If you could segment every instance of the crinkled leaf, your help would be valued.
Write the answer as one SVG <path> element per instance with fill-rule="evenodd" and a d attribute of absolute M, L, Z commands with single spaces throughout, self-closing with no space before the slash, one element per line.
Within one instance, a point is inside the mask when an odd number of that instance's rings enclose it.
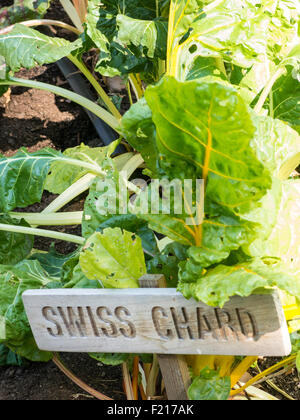
<path fill-rule="evenodd" d="M 300 300 L 300 277 L 293 273 L 290 274 L 287 266 L 276 259 L 268 259 L 262 260 L 257 258 L 232 266 L 226 266 L 221 264 L 209 270 L 200 277 L 197 276 L 194 283 L 188 283 L 180 282 L 179 289 L 187 299 L 192 297 L 209 305 L 214 306 L 222 307 L 232 296 L 237 295 L 242 297 L 246 297 L 252 294 L 257 290 L 275 288 L 279 288 Z"/>
<path fill-rule="evenodd" d="M 157 166 L 158 152 L 156 144 L 156 129 L 152 119 L 152 113 L 144 97 L 139 101 L 131 106 L 130 110 L 125 114 L 122 120 L 122 131 L 126 139 L 133 148 L 139 152 L 140 152 L 146 164 L 148 169 L 150 169 L 152 174 L 155 175 L 157 170 Z"/>
<path fill-rule="evenodd" d="M 17 154 L 11 157 L 4 157 L 0 159 L 0 211 L 8 212 L 17 207 L 23 208 L 40 201 L 42 196 L 47 176 L 51 166 L 55 162 L 61 162 L 65 165 L 64 170 L 70 165 L 76 167 L 80 166 L 80 160 L 71 158 L 61 153 L 49 148 L 45 148 L 37 152 L 32 153 L 28 153 L 25 149 L 21 149 Z"/>
<path fill-rule="evenodd" d="M 201 371 L 198 377 L 194 378 L 193 382 L 190 386 L 188 391 L 188 395 L 190 400 L 201 400 L 205 401 L 210 400 L 226 400 L 229 398 L 231 387 L 231 382 L 230 377 L 221 377 L 218 371 L 212 370 L 207 367 Z"/>
<path fill-rule="evenodd" d="M 251 148 L 250 143 L 255 131 L 248 109 L 243 101 L 234 89 L 218 83 L 204 83 L 197 81 L 181 83 L 170 77 L 166 77 L 158 86 L 148 88 L 145 95 L 152 112 L 157 134 L 157 146 L 160 153 L 160 166 L 170 178 L 192 179 L 196 176 L 205 180 L 206 184 L 206 199 L 225 207 L 246 207 L 262 197 L 271 184 L 270 176 L 258 159 Z"/>
<path fill-rule="evenodd" d="M 127 214 L 125 215 L 113 215 L 106 220 L 101 223 L 97 229 L 98 232 L 102 232 L 105 228 L 120 228 L 124 230 L 132 232 L 136 234 L 141 238 L 142 242 L 142 246 L 147 255 L 154 255 L 159 253 L 154 232 L 148 228 L 148 224 L 144 220 L 140 219 L 134 214 Z"/>
<path fill-rule="evenodd" d="M 60 194 L 66 190 L 71 185 L 83 176 L 88 173 L 88 169 L 72 166 L 66 166 L 64 162 L 54 162 L 51 166 L 49 173 L 46 180 L 45 189 L 54 194 Z M 67 149 L 63 153 L 63 155 L 70 158 L 92 163 L 101 166 L 105 158 L 113 153 L 118 142 L 114 142 L 113 144 L 103 147 L 92 148 L 83 144 L 82 145 Z"/>
<path fill-rule="evenodd" d="M 1 298 L 0 311 L 0 342 L 3 343 L 18 354 L 31 360 L 37 361 L 48 360 L 52 357 L 50 352 L 41 352 L 37 349 L 24 308 L 22 297 L 23 292 L 29 289 L 39 289 L 47 287 L 53 280 L 42 268 L 39 262 L 26 260 L 14 266 L 0 266 L 0 294 Z"/>
<path fill-rule="evenodd" d="M 97 0 L 88 0 L 88 12 L 86 24 L 86 30 L 88 35 L 100 50 L 99 59 L 95 69 L 102 74 L 110 77 L 123 74 L 144 72 L 153 74 L 155 80 L 156 67 L 155 63 L 144 55 L 144 47 L 141 45 L 136 46 L 132 43 L 126 44 L 121 42 L 118 37 L 117 16 L 121 14 L 130 18 L 140 20 L 149 20 L 149 25 L 156 17 L 156 4 L 155 0 L 143 0 L 137 3 L 133 0 L 102 0 L 101 6 Z"/>
<path fill-rule="evenodd" d="M 21 343 L 16 344 L 9 342 L 7 345 L 11 351 L 21 357 L 29 360 L 33 362 L 49 362 L 53 357 L 53 352 L 43 351 L 39 350 L 36 344 L 35 339 L 31 331 L 24 337 Z"/>
<path fill-rule="evenodd" d="M 166 55 L 167 38 L 168 28 L 167 21 L 159 19 L 156 19 L 152 21 L 131 18 L 125 15 L 117 15 L 118 38 L 124 45 L 132 44 L 138 47 L 142 46 L 145 55 L 150 58 L 157 57 L 165 61 Z"/>
<path fill-rule="evenodd" d="M 230 253 L 225 251 L 209 250 L 199 247 L 190 247 L 187 252 L 187 259 L 180 264 L 180 268 L 179 275 L 181 282 L 186 283 L 194 283 L 196 278 L 201 278 L 205 272 L 206 268 L 226 260 Z"/>
<path fill-rule="evenodd" d="M 79 251 L 74 251 L 72 254 L 66 255 L 61 254 L 56 251 L 54 243 L 52 244 L 48 253 L 37 252 L 31 255 L 29 259 L 32 260 L 38 260 L 42 267 L 51 277 L 60 279 L 62 274 L 64 264 L 68 262 L 70 259 L 79 254 Z"/>
<path fill-rule="evenodd" d="M 173 242 L 169 245 L 165 247 L 161 254 L 156 255 L 155 257 L 151 259 L 146 262 L 147 266 L 147 273 L 152 274 L 164 274 L 168 287 L 172 288 L 176 288 L 178 284 L 178 280 L 179 264 L 187 258 L 187 247 L 178 243 Z"/>
<path fill-rule="evenodd" d="M 204 179 L 206 187 L 205 192 L 205 216 L 202 226 L 197 226 L 195 215 L 190 213 L 195 222 L 187 225 L 187 214 L 141 214 L 143 218 L 148 221 L 152 229 L 165 235 L 175 241 L 191 246 L 195 245 L 220 251 L 227 251 L 238 248 L 249 240 L 253 226 L 238 215 L 246 212 L 260 205 L 259 201 L 271 186 L 271 179 L 268 171 L 258 159 L 251 145 L 255 130 L 247 107 L 236 91 L 232 88 L 219 83 L 196 81 L 181 83 L 170 77 L 166 77 L 158 86 L 148 88 L 145 96 L 152 113 L 152 118 L 156 128 L 157 165 L 159 169 L 159 174 L 171 180 L 177 179 L 186 180 Z M 150 143 L 154 140 L 152 132 L 151 134 Z M 130 117 L 129 124 L 134 118 Z M 125 114 L 125 126 L 127 123 Z M 148 190 L 143 194 L 149 194 Z"/>
<path fill-rule="evenodd" d="M 16 264 L 20 262 L 27 257 L 28 257 L 33 247 L 34 239 L 32 235 L 26 235 L 19 233 L 0 231 L 0 264 L 10 265 Z M 0 224 L 11 225 L 24 226 L 28 227 L 29 225 L 23 220 L 12 219 L 9 215 L 0 215 Z"/>
<path fill-rule="evenodd" d="M 81 43 L 81 39 L 74 42 L 68 41 L 62 38 L 50 37 L 43 34 L 33 29 L 20 24 L 16 24 L 13 30 L 7 34 L 1 35 L 0 38 L 0 54 L 5 58 L 8 68 L 14 72 L 19 71 L 22 67 L 29 69 L 39 65 L 56 62 L 58 60 L 68 55 L 73 51 L 80 47 Z"/>
<path fill-rule="evenodd" d="M 86 249 L 81 253 L 80 260 L 80 265 L 84 273 L 90 280 L 100 280 L 105 288 L 134 288 L 139 287 L 138 282 L 139 278 L 146 273 L 145 261 L 142 246 L 141 239 L 134 234 L 117 228 L 113 229 L 109 228 L 100 233 L 96 233 L 89 238 L 86 244 Z"/>

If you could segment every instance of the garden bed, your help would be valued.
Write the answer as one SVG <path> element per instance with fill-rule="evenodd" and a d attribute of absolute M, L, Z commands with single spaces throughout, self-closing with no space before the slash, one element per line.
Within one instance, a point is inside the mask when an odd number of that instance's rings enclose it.
<path fill-rule="evenodd" d="M 8 157 L 13 156 L 20 147 L 26 147 L 31 153 L 47 147 L 63 151 L 68 148 L 77 146 L 82 143 L 93 147 L 102 145 L 98 135 L 84 110 L 79 106 L 66 99 L 56 96 L 49 92 L 40 91 L 33 89 L 14 87 L 4 97 L 0 98 L 0 153 Z M 44 363 L 35 363 L 27 362 L 21 366 L 0 367 L 0 400 L 65 400 L 88 399 L 93 398 L 70 381 L 57 367 L 54 362 Z M 110 397 L 117 400 L 124 399 L 125 395 L 122 384 L 122 373 L 120 367 L 104 366 L 91 358 L 86 354 L 69 354 L 63 353 L 60 358 L 73 373 L 89 385 Z M 261 383 L 258 387 L 280 399 L 300 399 L 299 373 L 294 369 L 271 377 L 272 383 Z M 69 89 L 69 85 L 64 79 L 55 63 L 35 68 L 29 71 L 21 71 L 16 76 L 27 79 L 32 79 Z M 44 209 L 55 197 L 52 193 L 44 193 L 42 202 L 21 210 L 29 212 L 38 212 Z M 51 8 L 46 17 L 59 19 L 68 22 L 65 13 L 61 14 L 59 3 L 54 1 Z M 80 196 L 61 211 L 78 211 L 83 209 L 85 196 Z M 57 251 L 63 254 L 67 254 L 73 251 L 74 245 L 56 239 L 55 246 Z M 35 238 L 35 248 L 48 252 L 52 239 Z M 51 228 L 60 232 L 81 235 L 80 227 L 75 226 Z M 261 358 L 258 362 L 259 369 L 264 370 L 278 361 L 271 358 Z M 64 37 L 70 37 L 60 29 L 58 35 Z M 256 375 L 258 371 L 253 369 L 250 373 Z M 12 3 L 4 1 L 4 6 Z M 128 109 L 126 103 L 122 110 Z"/>

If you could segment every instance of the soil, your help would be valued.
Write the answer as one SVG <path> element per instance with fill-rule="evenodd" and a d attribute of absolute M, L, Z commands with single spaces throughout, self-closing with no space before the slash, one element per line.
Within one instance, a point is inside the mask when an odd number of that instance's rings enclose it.
<path fill-rule="evenodd" d="M 17 367 L 13 366 L 7 367 L 0 367 L 0 400 L 90 400 L 95 398 L 80 388 L 64 375 L 56 366 L 52 361 L 48 363 L 28 363 L 28 366 Z M 105 395 L 115 400 L 119 400 L 126 399 L 122 387 L 121 372 L 121 368 L 101 365 L 100 363 L 90 357 L 86 354 L 61 353 L 60 356 L 64 364 L 79 378 L 91 387 Z"/>
<path fill-rule="evenodd" d="M 101 145 L 96 132 L 85 112 L 81 107 L 63 98 L 57 97 L 48 92 L 16 87 L 11 89 L 10 94 L 0 98 L 0 152 L 6 156 L 11 156 L 21 147 L 26 147 L 31 153 L 47 146 L 61 150 L 78 145 L 82 142 L 91 146 L 97 146 Z M 25 366 L 18 367 L 12 366 L 0 367 L 0 400 L 87 400 L 95 398 L 81 389 L 63 374 L 53 362 L 45 363 L 34 363 L 28 362 Z M 90 386 L 116 400 L 126 399 L 122 386 L 122 375 L 120 367 L 104 366 L 85 354 L 61 353 L 61 358 L 66 365 L 73 373 Z M 71 89 L 55 64 L 51 64 L 28 71 L 22 70 L 17 77 L 34 79 L 44 82 L 59 85 Z M 300 386 L 299 376 L 295 369 L 287 374 L 273 379 L 275 384 L 296 400 L 300 400 Z M 68 18 L 64 13 L 58 1 L 54 1 L 47 18 L 58 18 L 68 23 Z M 45 192 L 42 202 L 29 207 L 26 211 L 40 211 L 48 205 L 56 196 Z M 74 247 L 64 242 L 56 241 L 56 250 L 62 253 L 70 253 Z M 36 248 L 47 251 L 52 241 L 37 237 L 35 244 Z M 262 371 L 279 360 L 270 358 L 259 360 L 259 366 Z M 82 209 L 84 197 L 77 200 L 64 210 L 73 211 Z M 282 400 L 288 399 L 267 385 L 261 384 L 262 389 Z M 71 225 L 71 227 L 58 229 L 66 233 L 80 234 L 80 228 Z M 10 5 L 12 1 L 2 0 L 1 5 Z"/>

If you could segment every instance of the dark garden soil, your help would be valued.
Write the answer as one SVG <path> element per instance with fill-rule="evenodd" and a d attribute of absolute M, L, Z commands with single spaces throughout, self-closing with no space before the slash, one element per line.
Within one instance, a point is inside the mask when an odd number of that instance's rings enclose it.
<path fill-rule="evenodd" d="M 79 106 L 63 98 L 57 97 L 50 93 L 33 89 L 17 88 L 12 88 L 10 93 L 0 99 L 0 153 L 10 157 L 21 147 L 26 147 L 31 153 L 44 147 L 50 147 L 61 150 L 78 145 L 82 142 L 91 146 L 97 146 L 101 145 L 94 128 L 83 109 Z M 0 367 L 0 400 L 87 400 L 95 398 L 82 390 L 63 374 L 53 362 L 45 363 L 28 363 L 21 367 Z M 95 389 L 116 400 L 124 399 L 121 368 L 104 366 L 85 354 L 71 354 L 63 353 L 60 358 L 70 370 L 83 381 Z M 30 71 L 21 71 L 17 77 L 29 78 L 61 86 L 69 90 L 69 85 L 64 79 L 57 66 L 55 64 L 40 67 Z M 296 400 L 300 400 L 300 384 L 299 377 L 295 369 L 284 376 L 274 378 L 273 382 L 280 388 Z M 55 18 L 68 22 L 68 18 L 62 11 L 57 0 L 46 17 Z M 45 194 L 41 203 L 30 207 L 27 211 L 39 212 L 48 205 L 55 197 L 50 194 Z M 37 238 L 34 247 L 43 250 L 48 250 L 52 240 Z M 74 247 L 64 242 L 56 241 L 56 249 L 62 253 L 70 253 Z M 66 208 L 69 211 L 82 210 L 83 196 Z M 288 399 L 267 385 L 263 384 L 261 388 L 282 400 Z M 274 359 L 259 360 L 259 364 L 261 371 L 275 363 Z M 80 234 L 80 228 L 71 226 L 60 230 L 69 233 Z M 1 0 L 1 5 L 10 5 L 12 1 Z"/>

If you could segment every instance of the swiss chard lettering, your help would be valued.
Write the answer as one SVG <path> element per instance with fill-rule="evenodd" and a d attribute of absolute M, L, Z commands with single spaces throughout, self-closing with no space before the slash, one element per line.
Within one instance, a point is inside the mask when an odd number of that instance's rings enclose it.
<path fill-rule="evenodd" d="M 114 352 L 113 346 L 99 349 L 95 343 L 132 343 L 118 352 L 134 354 L 133 382 L 135 398 L 139 387 L 139 361 L 144 359 L 134 345 L 140 340 L 140 353 L 151 353 L 151 343 L 157 343 L 158 349 L 184 354 L 202 351 L 201 345 L 212 344 L 201 355 L 187 358 L 194 381 L 189 396 L 200 399 L 225 399 L 254 359 L 235 360 L 231 354 L 248 355 L 262 343 L 264 315 L 258 305 L 250 308 L 242 304 L 231 306 L 232 299 L 256 299 L 278 290 L 288 321 L 299 313 L 300 287 L 299 231 L 300 183 L 297 168 L 300 163 L 299 78 L 299 0 L 235 0 L 141 0 L 80 0 L 62 3 L 74 24 L 42 19 L 51 1 L 16 0 L 13 7 L 0 9 L 0 95 L 11 86 L 41 89 L 59 95 L 84 107 L 107 124 L 120 136 L 107 146 L 94 148 L 83 144 L 61 151 L 47 148 L 30 153 L 24 147 L 13 156 L 0 156 L 0 345 L 30 360 L 45 361 L 54 357 L 48 348 L 38 349 L 22 301 L 28 290 L 61 291 L 123 289 L 135 293 L 141 277 L 147 274 L 164 274 L 168 288 L 175 288 L 183 300 L 180 306 L 156 300 L 138 312 L 126 301 L 93 303 L 45 302 L 38 310 L 39 319 L 43 319 L 45 337 L 54 342 L 64 339 L 81 342 L 79 350 L 93 337 L 92 352 Z M 97 103 L 61 87 L 16 77 L 17 71 L 55 62 L 66 56 L 90 83 L 99 99 Z M 119 109 L 98 78 L 120 76 L 126 83 L 129 108 Z M 68 255 L 59 255 L 54 246 L 46 253 L 32 247 L 36 236 L 71 242 L 76 250 Z M 39 30 L 41 24 L 72 31 L 72 41 L 58 36 L 52 37 Z M 45 191 L 57 196 L 40 214 L 23 210 L 43 200 Z M 214 354 L 213 344 L 222 355 L 221 343 L 237 345 L 241 353 L 225 352 L 223 358 L 206 358 L 203 354 Z M 282 325 L 282 315 L 273 299 L 274 316 L 268 325 L 272 333 Z M 65 211 L 66 206 L 78 197 L 85 197 L 80 211 Z M 61 226 L 79 226 L 79 235 L 65 233 Z M 125 358 L 106 355 L 99 358 L 115 363 Z M 143 395 L 151 391 L 154 385 L 142 383 Z M 290 341 L 285 337 L 288 342 L 284 349 L 275 346 L 273 352 L 286 353 Z M 145 378 L 153 378 L 156 366 L 154 357 L 152 376 L 145 368 Z M 118 155 L 120 141 L 126 146 L 126 152 Z M 289 323 L 290 333 L 296 329 L 295 323 Z M 87 63 L 89 52 L 96 59 Z"/>

